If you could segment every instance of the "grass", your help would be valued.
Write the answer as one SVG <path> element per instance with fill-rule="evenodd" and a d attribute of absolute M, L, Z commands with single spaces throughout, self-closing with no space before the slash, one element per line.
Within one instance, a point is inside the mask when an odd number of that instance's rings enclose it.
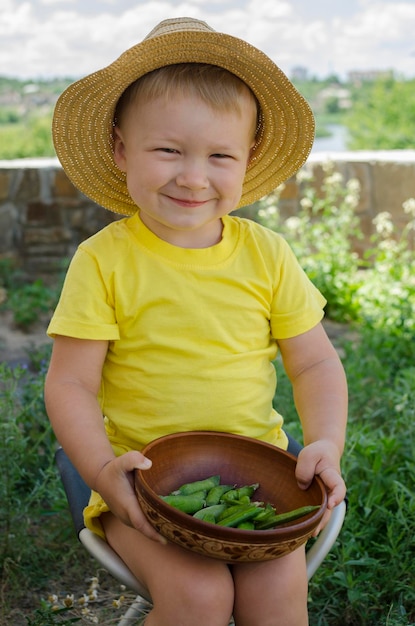
<path fill-rule="evenodd" d="M 353 213 L 358 191 L 355 182 L 345 184 L 328 166 L 323 197 L 315 198 L 311 180 L 304 179 L 302 208 L 297 217 L 282 224 L 278 212 L 278 195 L 271 196 L 257 207 L 260 220 L 285 234 L 311 277 L 329 298 L 328 316 L 354 332 L 335 339 L 349 379 L 350 413 L 343 469 L 348 488 L 348 512 L 342 532 L 328 558 L 311 580 L 309 599 L 310 623 L 314 626 L 410 626 L 415 624 L 415 463 L 414 459 L 415 385 L 415 265 L 414 240 L 415 201 L 407 203 L 408 227 L 398 238 L 387 214 L 378 219 L 372 247 L 365 259 L 357 259 L 352 244 L 360 230 Z M 32 350 L 27 368 L 0 367 L 0 469 L 3 479 L 0 485 L 0 625 L 46 626 L 50 624 L 89 623 L 112 624 L 132 597 L 96 565 L 75 540 L 63 490 L 52 461 L 55 441 L 44 412 L 42 390 L 49 348 Z M 289 384 L 278 360 L 279 387 L 274 403 L 285 416 L 291 435 L 302 438 Z M 90 591 L 96 576 L 100 586 Z"/>

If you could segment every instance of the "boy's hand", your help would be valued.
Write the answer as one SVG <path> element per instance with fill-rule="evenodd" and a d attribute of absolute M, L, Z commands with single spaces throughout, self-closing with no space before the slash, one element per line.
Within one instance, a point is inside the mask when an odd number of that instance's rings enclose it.
<path fill-rule="evenodd" d="M 100 471 L 95 481 L 94 489 L 99 492 L 113 514 L 119 518 L 123 523 L 136 529 L 152 540 L 165 544 L 167 540 L 158 533 L 147 520 L 140 507 L 134 489 L 134 469 L 148 469 L 152 462 L 137 451 L 130 451 L 108 462 Z"/>
<path fill-rule="evenodd" d="M 346 493 L 346 487 L 340 471 L 340 455 L 336 446 L 330 440 L 319 440 L 304 447 L 299 455 L 296 470 L 296 476 L 299 486 L 303 489 L 307 489 L 315 475 L 319 475 L 326 487 L 328 492 L 328 507 L 330 510 L 344 500 Z"/>

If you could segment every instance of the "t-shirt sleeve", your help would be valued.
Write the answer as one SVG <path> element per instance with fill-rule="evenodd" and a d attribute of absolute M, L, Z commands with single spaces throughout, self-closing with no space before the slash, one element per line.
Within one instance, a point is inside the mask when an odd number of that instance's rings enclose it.
<path fill-rule="evenodd" d="M 81 339 L 104 340 L 119 340 L 119 334 L 110 282 L 108 278 L 103 276 L 96 258 L 81 246 L 76 252 L 68 269 L 58 304 L 47 330 L 47 334 L 52 337 L 62 335 Z"/>
<path fill-rule="evenodd" d="M 324 316 L 324 307 L 327 301 L 320 292 L 308 278 L 288 244 L 282 239 L 281 244 L 281 254 L 279 275 L 275 286 L 271 312 L 271 331 L 274 338 L 283 339 L 294 337 L 310 330 L 320 322 Z"/>

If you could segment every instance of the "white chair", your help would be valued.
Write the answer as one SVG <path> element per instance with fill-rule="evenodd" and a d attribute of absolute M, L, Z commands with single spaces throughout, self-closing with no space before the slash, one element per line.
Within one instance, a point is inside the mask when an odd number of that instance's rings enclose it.
<path fill-rule="evenodd" d="M 122 560 L 104 540 L 85 527 L 83 517 L 83 510 L 89 501 L 90 491 L 61 447 L 56 452 L 56 461 L 65 491 L 76 532 L 79 540 L 89 553 L 118 581 L 137 594 L 136 599 L 119 621 L 117 626 L 133 626 L 151 607 L 151 598 L 148 591 L 132 573 Z M 312 577 L 327 555 L 337 538 L 342 527 L 346 511 L 346 503 L 342 502 L 332 512 L 329 522 L 314 542 L 306 555 L 308 580 Z M 301 448 L 294 440 L 290 440 L 289 450 L 296 455 Z"/>

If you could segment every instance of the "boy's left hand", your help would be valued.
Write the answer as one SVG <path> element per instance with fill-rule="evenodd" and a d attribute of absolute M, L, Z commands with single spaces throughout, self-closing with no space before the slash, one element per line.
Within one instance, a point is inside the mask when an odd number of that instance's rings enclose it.
<path fill-rule="evenodd" d="M 328 509 L 330 510 L 344 500 L 346 493 L 346 488 L 345 483 L 341 475 L 340 464 L 340 454 L 335 444 L 328 440 L 319 440 L 304 447 L 299 454 L 296 469 L 296 477 L 300 488 L 307 489 L 311 483 L 314 476 L 317 475 L 322 479 L 327 489 L 328 495 Z M 329 515 L 324 517 L 319 530 L 328 522 Z"/>

